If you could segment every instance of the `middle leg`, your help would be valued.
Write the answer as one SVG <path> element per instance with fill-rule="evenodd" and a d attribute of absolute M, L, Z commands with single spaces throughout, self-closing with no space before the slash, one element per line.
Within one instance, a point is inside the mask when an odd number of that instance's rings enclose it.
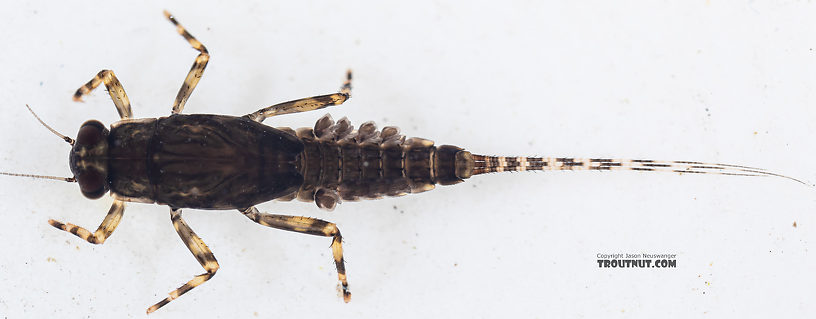
<path fill-rule="evenodd" d="M 176 114 L 181 113 L 188 99 L 202 76 L 210 57 L 208 52 L 205 46 L 193 36 L 180 24 L 176 20 L 169 12 L 164 11 L 164 14 L 167 19 L 176 26 L 177 32 L 185 38 L 193 48 L 199 51 L 200 53 L 196 58 L 185 80 L 176 97 L 172 110 L 172 114 Z"/>
<path fill-rule="evenodd" d="M 147 309 L 147 313 L 150 314 L 185 293 L 200 285 L 213 277 L 219 268 L 219 264 L 212 252 L 203 241 L 186 223 L 181 216 L 181 209 L 171 209 L 171 218 L 174 227 L 182 240 L 204 269 L 206 272 L 195 277 L 177 289 L 169 293 L 169 296 Z"/>

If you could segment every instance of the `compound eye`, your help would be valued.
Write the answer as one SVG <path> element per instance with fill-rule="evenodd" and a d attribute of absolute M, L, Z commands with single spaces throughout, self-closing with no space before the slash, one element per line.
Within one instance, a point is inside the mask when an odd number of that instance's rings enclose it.
<path fill-rule="evenodd" d="M 83 172 L 77 177 L 77 181 L 79 185 L 81 191 L 83 195 L 90 199 L 96 199 L 102 197 L 106 192 L 106 183 L 105 176 L 94 169 L 90 169 Z"/>
<path fill-rule="evenodd" d="M 100 122 L 93 120 L 84 123 L 81 127 L 78 133 L 77 138 L 77 143 L 88 146 L 93 145 L 99 142 L 104 138 L 105 132 L 105 128 Z"/>

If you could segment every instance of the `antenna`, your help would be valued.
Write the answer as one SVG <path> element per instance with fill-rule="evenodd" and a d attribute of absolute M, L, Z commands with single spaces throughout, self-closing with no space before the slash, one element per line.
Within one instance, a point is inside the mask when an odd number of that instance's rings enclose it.
<path fill-rule="evenodd" d="M 72 177 L 61 177 L 44 175 L 24 174 L 16 173 L 0 172 L 0 175 L 13 176 L 24 177 L 28 177 L 42 179 L 47 179 L 60 181 L 71 182 L 77 182 L 76 178 Z M 26 106 L 33 116 L 44 126 L 50 131 L 61 138 L 69 144 L 74 145 L 74 140 L 71 138 L 66 136 L 59 133 L 55 130 L 42 121 L 38 115 L 32 110 L 30 106 L 26 104 Z"/>
<path fill-rule="evenodd" d="M 26 106 L 33 116 L 44 126 L 53 133 L 61 138 L 68 143 L 73 146 L 75 141 L 71 138 L 62 134 L 61 134 L 52 128 L 42 121 L 38 115 L 32 110 L 28 104 L 26 104 Z"/>
<path fill-rule="evenodd" d="M 76 178 L 72 177 L 69 178 L 53 176 L 42 175 L 24 174 L 14 173 L 0 172 L 0 175 L 14 176 L 25 177 L 29 177 L 42 179 L 46 179 L 62 181 L 69 182 L 76 182 Z"/>

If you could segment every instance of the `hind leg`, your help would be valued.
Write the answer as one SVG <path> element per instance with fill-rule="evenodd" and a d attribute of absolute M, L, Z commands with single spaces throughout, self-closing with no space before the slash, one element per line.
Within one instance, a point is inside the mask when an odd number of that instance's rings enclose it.
<path fill-rule="evenodd" d="M 244 116 L 258 122 L 263 122 L 266 118 L 279 115 L 303 112 L 316 110 L 335 105 L 339 105 L 345 102 L 350 97 L 352 73 L 349 69 L 346 74 L 346 79 L 338 93 L 317 96 L 290 101 L 281 103 L 261 109 L 253 113 Z"/>
<path fill-rule="evenodd" d="M 348 285 L 344 263 L 342 244 L 342 237 L 339 230 L 335 224 L 318 219 L 306 217 L 290 216 L 260 213 L 254 206 L 240 211 L 247 217 L 257 223 L 265 226 L 289 231 L 333 238 L 331 246 L 334 260 L 338 274 L 338 278 L 342 287 L 342 291 L 345 302 L 349 302 L 351 297 Z"/>

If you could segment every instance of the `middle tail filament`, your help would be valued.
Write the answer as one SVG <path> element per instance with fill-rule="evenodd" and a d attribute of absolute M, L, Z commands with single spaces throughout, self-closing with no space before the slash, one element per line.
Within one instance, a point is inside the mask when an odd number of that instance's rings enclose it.
<path fill-rule="evenodd" d="M 665 161 L 630 159 L 591 158 L 517 157 L 473 155 L 474 163 L 473 175 L 498 172 L 518 171 L 569 170 L 625 170 L 632 171 L 665 172 L 696 174 L 709 174 L 739 176 L 774 176 L 789 179 L 806 185 L 810 185 L 795 178 L 771 172 L 763 169 L 737 165 L 698 162 L 694 161 Z"/>

